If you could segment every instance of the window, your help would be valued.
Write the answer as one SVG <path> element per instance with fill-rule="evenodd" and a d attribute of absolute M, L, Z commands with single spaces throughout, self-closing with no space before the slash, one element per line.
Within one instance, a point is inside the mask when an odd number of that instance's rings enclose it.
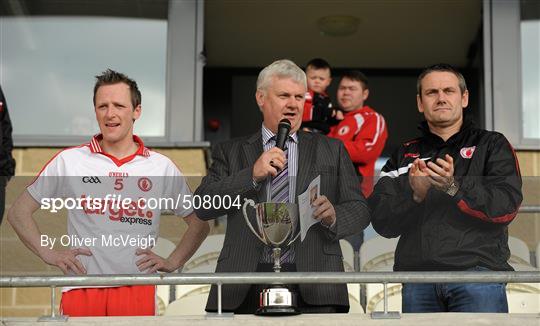
<path fill-rule="evenodd" d="M 15 146 L 65 146 L 88 141 L 88 136 L 99 131 L 94 116 L 92 99 L 95 76 L 108 68 L 122 72 L 136 80 L 141 90 L 143 113 L 135 125 L 135 133 L 143 137 L 149 146 L 206 146 L 202 141 L 202 68 L 205 60 L 202 55 L 203 33 L 203 1 L 179 0 L 126 1 L 122 0 L 34 0 L 32 1 L 0 1 L 0 82 L 9 104 L 14 131 Z"/>
<path fill-rule="evenodd" d="M 3 17 L 1 22 L 2 34 L 2 58 L 0 62 L 2 73 L 2 86 L 8 102 L 15 135 L 36 136 L 67 136 L 92 135 L 100 131 L 95 120 L 92 100 L 94 76 L 109 68 L 126 74 L 137 81 L 142 92 L 143 116 L 135 125 L 135 132 L 142 136 L 165 136 L 165 84 L 167 20 L 110 17 L 28 16 L 23 17 Z"/>
<path fill-rule="evenodd" d="M 523 1 L 521 5 L 521 20 L 520 24 L 521 44 L 521 63 L 522 105 L 522 137 L 526 139 L 535 139 L 540 140 L 540 43 L 540 2 Z"/>
<path fill-rule="evenodd" d="M 540 2 L 535 0 L 523 0 L 519 1 L 484 1 L 484 25 L 485 105 L 486 127 L 501 132 L 506 136 L 515 148 L 523 150 L 531 149 L 536 150 L 540 149 L 540 96 L 538 90 L 540 86 Z"/>

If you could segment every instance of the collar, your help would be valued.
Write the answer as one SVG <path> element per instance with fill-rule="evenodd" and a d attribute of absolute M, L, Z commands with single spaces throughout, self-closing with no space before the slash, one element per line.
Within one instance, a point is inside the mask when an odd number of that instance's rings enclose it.
<path fill-rule="evenodd" d="M 101 134 L 96 134 L 98 135 L 93 136 L 90 142 L 90 146 L 89 146 L 92 153 L 96 153 L 105 154 L 109 156 L 110 154 L 106 153 L 102 148 L 99 142 L 103 139 L 103 135 Z M 138 145 L 138 150 L 133 154 L 129 156 L 134 156 L 138 155 L 146 157 L 150 157 L 150 153 L 149 150 L 145 147 L 143 142 L 142 139 L 135 135 L 133 135 L 133 139 Z"/>
<path fill-rule="evenodd" d="M 263 125 L 265 124 L 262 124 L 262 137 L 263 145 L 266 145 L 272 138 L 273 137 L 275 138 L 276 135 L 270 130 Z M 298 141 L 298 139 L 297 132 L 293 132 L 295 133 L 289 135 L 289 139 L 295 142 L 296 144 Z"/>
<path fill-rule="evenodd" d="M 471 129 L 475 127 L 475 124 L 472 118 L 469 118 L 465 116 L 463 118 L 463 123 L 458 132 L 450 137 L 446 142 L 452 142 L 456 141 L 461 138 L 464 133 Z M 430 131 L 428 123 L 424 119 L 418 126 L 418 128 L 422 133 L 425 137 L 445 143 L 439 136 L 434 134 Z"/>
<path fill-rule="evenodd" d="M 343 111 L 344 115 L 344 116 L 348 116 L 353 115 L 359 113 L 359 112 L 369 108 L 369 106 L 365 105 L 362 107 L 360 107 L 351 111 L 347 112 Z"/>

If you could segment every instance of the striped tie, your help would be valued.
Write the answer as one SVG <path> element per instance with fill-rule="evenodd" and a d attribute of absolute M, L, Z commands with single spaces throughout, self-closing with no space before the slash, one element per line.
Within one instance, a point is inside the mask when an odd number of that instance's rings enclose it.
<path fill-rule="evenodd" d="M 278 172 L 277 176 L 272 179 L 271 184 L 271 202 L 275 202 L 280 203 L 285 202 L 289 202 L 289 183 L 288 166 L 288 162 L 286 162 L 282 170 Z M 285 150 L 285 155 L 287 159 L 288 150 Z"/>
<path fill-rule="evenodd" d="M 289 183 L 288 164 L 288 160 L 281 171 L 279 171 L 276 177 L 272 178 L 270 192 L 271 190 L 271 202 L 281 203 L 285 202 L 289 202 Z M 294 251 L 289 247 L 282 248 L 280 262 L 281 264 L 286 263 L 293 263 L 295 258 Z M 268 263 L 273 263 L 274 261 L 271 247 L 267 246 L 263 252 L 262 261 Z M 286 159 L 288 156 L 288 152 L 285 148 L 285 153 Z"/>

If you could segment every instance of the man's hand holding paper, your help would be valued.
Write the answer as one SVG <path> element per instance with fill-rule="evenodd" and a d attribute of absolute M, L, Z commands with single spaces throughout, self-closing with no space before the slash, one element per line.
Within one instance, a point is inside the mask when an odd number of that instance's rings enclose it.
<path fill-rule="evenodd" d="M 320 223 L 327 227 L 331 227 L 335 224 L 336 218 L 335 208 L 325 195 L 320 195 L 320 174 L 310 183 L 306 191 L 298 196 L 300 222 L 301 240 L 303 241 L 309 229 L 313 224 Z"/>
<path fill-rule="evenodd" d="M 336 220 L 336 214 L 333 206 L 326 196 L 322 195 L 317 198 L 312 204 L 314 209 L 313 216 L 316 220 L 321 222 L 324 226 L 329 227 L 333 226 Z"/>

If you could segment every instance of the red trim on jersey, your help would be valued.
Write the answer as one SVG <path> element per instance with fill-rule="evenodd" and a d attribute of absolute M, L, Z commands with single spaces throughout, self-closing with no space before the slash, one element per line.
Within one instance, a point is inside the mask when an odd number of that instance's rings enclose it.
<path fill-rule="evenodd" d="M 138 155 L 145 157 L 150 157 L 150 152 L 144 145 L 142 139 L 135 135 L 133 135 L 133 139 L 138 145 L 138 149 L 135 153 L 124 158 L 120 159 L 108 153 L 104 152 L 99 142 L 103 139 L 103 134 L 98 134 L 93 137 L 90 143 L 90 148 L 92 153 L 98 153 L 103 155 L 109 158 L 119 167 L 124 164 L 134 159 Z"/>
<path fill-rule="evenodd" d="M 464 200 L 460 200 L 458 203 L 458 206 L 462 212 L 485 221 L 495 223 L 505 223 L 509 222 L 513 220 L 517 214 L 519 207 L 511 213 L 501 216 L 490 218 L 482 212 L 474 209 L 470 208 Z"/>
<path fill-rule="evenodd" d="M 56 153 L 41 169 L 32 181 L 27 187 L 27 188 L 31 186 L 34 183 L 44 170 L 57 156 L 64 151 L 71 149 L 84 147 L 85 146 L 91 146 L 88 144 L 81 144 L 81 145 L 69 147 L 61 150 Z"/>

